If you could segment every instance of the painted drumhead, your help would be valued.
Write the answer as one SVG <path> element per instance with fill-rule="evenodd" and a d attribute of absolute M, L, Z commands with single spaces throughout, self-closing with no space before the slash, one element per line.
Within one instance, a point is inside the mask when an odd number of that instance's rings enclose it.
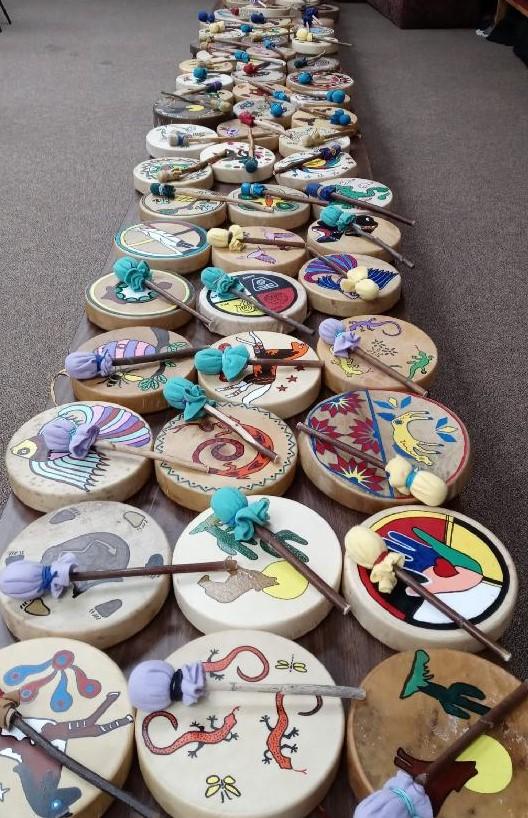
<path fill-rule="evenodd" d="M 209 257 L 209 247 L 204 229 L 185 221 L 161 222 L 151 221 L 124 227 L 115 235 L 114 244 L 119 255 L 130 256 L 146 262 L 159 269 L 174 272 L 186 273 L 194 271 L 206 265 Z"/>
<path fill-rule="evenodd" d="M 170 145 L 170 135 L 182 134 L 189 137 L 211 137 L 211 144 L 215 142 L 216 132 L 210 128 L 196 124 L 179 123 L 176 125 L 160 125 L 150 130 L 146 136 L 146 148 L 148 155 L 154 158 L 167 157 L 189 157 L 198 159 L 202 150 L 209 143 L 205 142 L 192 142 L 188 145 Z"/>
<path fill-rule="evenodd" d="M 221 61 L 221 58 L 217 57 L 213 57 L 206 51 L 198 52 L 197 57 L 184 60 L 178 64 L 179 70 L 183 73 L 190 73 L 197 67 L 201 67 L 204 61 L 214 61 L 214 69 L 218 72 L 224 74 L 230 74 L 233 70 L 233 63 L 229 61 Z M 211 92 L 215 94 L 219 92 Z"/>
<path fill-rule="evenodd" d="M 128 697 L 126 680 L 116 664 L 104 653 L 91 646 L 75 640 L 60 638 L 44 638 L 12 644 L 1 649 L 2 678 L 1 687 L 7 693 L 17 690 L 21 692 L 21 703 L 18 709 L 24 720 L 57 748 L 113 783 L 123 787 L 132 763 L 134 742 L 134 712 Z M 35 748 L 32 742 L 17 727 L 0 730 L 0 761 L 2 801 L 5 813 L 17 818 L 54 817 L 74 815 L 78 818 L 89 818 L 103 814 L 109 805 L 109 797 Z"/>
<path fill-rule="evenodd" d="M 380 207 L 388 207 L 392 202 L 393 198 L 393 194 L 390 188 L 383 184 L 372 180 L 354 177 L 353 178 L 334 179 L 331 184 L 336 186 L 336 193 L 352 198 L 357 201 L 357 206 L 341 201 L 337 202 L 340 208 L 357 212 L 370 212 L 361 210 L 361 202 L 370 203 Z M 322 202 L 321 205 L 314 205 L 314 215 L 319 219 L 322 208 L 326 206 L 327 202 Z"/>
<path fill-rule="evenodd" d="M 289 102 L 281 101 L 283 112 L 282 116 L 278 117 L 274 117 L 271 113 L 269 99 L 261 96 L 252 96 L 254 97 L 242 99 L 235 104 L 233 108 L 233 113 L 238 117 L 240 113 L 247 112 L 252 114 L 256 117 L 269 120 L 285 127 L 290 127 L 292 116 L 296 108 Z"/>
<path fill-rule="evenodd" d="M 155 126 L 179 123 L 191 124 L 195 123 L 214 128 L 226 116 L 218 107 L 214 107 L 214 102 L 218 103 L 229 102 L 233 99 L 230 91 L 220 91 L 205 95 L 196 101 L 186 101 L 175 97 L 171 98 L 163 96 L 153 104 L 153 116 Z M 206 104 L 210 100 L 212 104 Z M 187 62 L 196 62 L 191 60 Z"/>
<path fill-rule="evenodd" d="M 6 467 L 12 490 L 19 499 L 31 508 L 46 512 L 55 510 L 68 503 L 74 504 L 86 500 L 125 500 L 141 488 L 150 475 L 150 461 L 140 457 L 91 450 L 84 459 L 76 459 L 68 453 L 48 452 L 42 433 L 45 426 L 59 418 L 71 420 L 77 425 L 88 423 L 99 426 L 98 442 L 120 443 L 149 451 L 152 447 L 152 435 L 149 425 L 137 414 L 113 403 L 88 401 L 67 404 L 44 411 L 22 425 L 7 444 Z"/>
<path fill-rule="evenodd" d="M 143 161 L 134 168 L 134 188 L 143 194 L 150 193 L 150 184 L 159 182 L 159 173 L 166 170 L 171 171 L 177 169 L 186 170 L 198 164 L 198 159 L 179 157 L 164 157 L 157 159 L 151 159 Z M 211 168 L 207 167 L 186 174 L 179 180 L 171 182 L 171 186 L 191 187 L 208 189 L 213 186 L 213 174 Z"/>
<path fill-rule="evenodd" d="M 496 641 L 500 638 L 511 621 L 518 591 L 517 573 L 509 552 L 493 533 L 479 523 L 456 511 L 415 505 L 385 510 L 365 520 L 362 525 L 378 533 L 383 539 L 388 550 L 406 556 L 405 568 L 431 592 Z M 399 582 L 390 594 L 381 594 L 370 578 L 370 571 L 359 566 L 349 558 L 345 557 L 343 591 L 360 623 L 375 637 L 395 650 L 407 650 L 422 647 L 446 647 L 475 652 L 483 646 L 430 604 Z"/>
<path fill-rule="evenodd" d="M 455 414 L 439 402 L 413 394 L 381 389 L 369 390 L 359 389 L 323 400 L 308 413 L 305 423 L 358 449 L 357 458 L 304 434 L 299 437 L 299 451 L 302 466 L 309 479 L 328 496 L 357 511 L 371 512 L 397 505 L 408 505 L 409 495 L 402 495 L 389 485 L 384 469 L 368 464 L 360 458 L 362 450 L 386 462 L 396 454 L 405 457 L 413 467 L 432 471 L 447 483 L 449 499 L 462 490 L 469 476 L 470 446 L 467 430 Z"/>
<path fill-rule="evenodd" d="M 2 557 L 2 567 L 23 559 L 49 565 L 67 553 L 73 553 L 80 571 L 118 569 L 169 564 L 171 553 L 164 532 L 152 518 L 135 507 L 115 502 L 88 502 L 62 508 L 39 518 L 25 528 L 8 546 Z M 134 635 L 149 623 L 161 608 L 171 585 L 167 576 L 85 580 L 74 584 L 56 600 L 49 592 L 30 600 L 13 599 L 0 593 L 0 610 L 7 627 L 18 639 L 32 639 L 41 635 L 74 638 L 101 648 L 107 648 Z"/>
<path fill-rule="evenodd" d="M 308 110 L 299 110 L 295 112 L 292 118 L 292 128 L 304 127 L 308 126 L 318 129 L 332 127 L 334 131 L 338 131 L 344 126 L 332 125 L 330 122 L 330 118 L 333 113 L 339 109 L 334 105 L 326 105 L 321 103 L 316 110 L 312 112 Z M 358 118 L 355 114 L 348 112 L 351 121 L 347 127 L 355 127 L 357 130 L 358 122 Z M 322 115 L 317 112 L 321 111 Z"/>
<path fill-rule="evenodd" d="M 269 54 L 269 50 L 264 45 L 257 42 L 253 45 L 247 48 L 247 53 L 251 56 L 266 58 Z M 290 60 L 294 57 L 295 53 L 294 49 L 285 44 L 281 44 L 280 50 L 285 60 Z"/>
<path fill-rule="evenodd" d="M 367 694 L 365 701 L 351 704 L 347 726 L 348 771 L 351 785 L 357 797 L 361 798 L 382 787 L 385 781 L 396 773 L 395 758 L 414 775 L 436 758 L 477 720 L 517 687 L 519 682 L 502 668 L 480 657 L 455 650 L 420 649 L 396 654 L 375 667 L 362 682 Z M 500 726 L 487 731 L 427 785 L 433 804 L 434 814 L 446 818 L 459 818 L 472 815 L 481 818 L 497 818 L 498 814 L 517 816 L 522 814 L 526 800 L 528 753 L 528 705 L 524 702 L 511 712 Z"/>
<path fill-rule="evenodd" d="M 261 269 L 265 271 L 277 271 L 294 277 L 306 259 L 306 250 L 304 244 L 301 244 L 298 235 L 288 230 L 252 224 L 247 226 L 244 232 L 248 237 L 278 241 L 297 241 L 300 247 L 282 247 L 263 244 L 245 244 L 239 251 L 216 247 L 212 247 L 212 263 L 228 272 L 240 271 L 251 269 Z"/>
<path fill-rule="evenodd" d="M 312 63 L 300 70 L 308 70 L 311 72 L 317 71 L 334 72 L 338 71 L 340 67 L 340 63 L 338 57 L 321 56 Z M 295 64 L 296 60 L 294 58 L 290 58 L 287 65 L 288 73 L 295 72 L 299 70 Z"/>
<path fill-rule="evenodd" d="M 231 528 L 217 519 L 211 510 L 207 509 L 193 520 L 181 534 L 176 544 L 173 559 L 174 563 L 220 560 L 232 555 L 238 565 L 237 571 L 208 574 L 180 574 L 174 576 L 174 589 L 178 605 L 185 616 L 199 630 L 206 633 L 243 626 L 268 631 L 295 639 L 316 627 L 331 610 L 331 604 L 286 561 L 272 554 L 268 545 L 257 536 L 242 544 L 236 541 Z M 340 544 L 329 524 L 316 512 L 297 502 L 280 497 L 270 497 L 268 528 L 297 556 L 335 589 L 339 590 L 342 561 Z"/>
<path fill-rule="evenodd" d="M 258 452 L 218 419 L 208 415 L 191 422 L 185 422 L 180 412 L 160 430 L 155 442 L 155 450 L 160 453 L 171 454 L 183 463 L 177 466 L 156 461 L 156 475 L 161 488 L 168 497 L 188 508 L 201 511 L 209 507 L 212 495 L 215 490 L 223 486 L 234 486 L 247 494 L 264 494 L 282 495 L 293 481 L 297 456 L 297 446 L 295 437 L 287 424 L 275 415 L 258 407 L 248 408 L 239 404 L 223 402 L 218 408 L 224 413 L 240 422 L 253 437 L 280 456 L 280 462 L 274 463 L 265 455 Z M 208 472 L 202 472 L 184 465 L 190 461 L 208 467 Z"/>
<path fill-rule="evenodd" d="M 231 119 L 219 124 L 217 128 L 218 135 L 222 137 L 228 137 L 233 140 L 240 141 L 247 141 L 250 128 L 236 119 Z M 273 151 L 277 149 L 279 140 L 279 135 L 258 125 L 254 125 L 251 129 L 252 134 L 256 142 L 261 146 L 269 149 Z"/>
<path fill-rule="evenodd" d="M 327 123 L 321 127 L 315 128 L 311 126 L 307 126 L 292 128 L 279 138 L 279 151 L 282 156 L 289 156 L 303 150 L 304 146 L 306 140 L 316 140 L 317 144 L 309 147 L 309 149 L 313 149 L 323 146 L 327 146 L 339 144 L 343 152 L 348 152 L 350 149 L 350 138 L 346 136 L 337 139 L 334 134 L 336 130 L 332 125 Z M 327 139 L 320 141 L 319 137 L 323 138 L 328 135 Z"/>
<path fill-rule="evenodd" d="M 157 292 L 147 287 L 137 292 L 119 280 L 112 272 L 99 278 L 85 290 L 85 310 L 91 322 L 104 329 L 111 329 L 135 326 L 139 324 L 171 329 L 177 328 L 188 322 L 191 318 L 190 314 L 173 303 L 165 299 Z M 150 269 L 155 282 L 163 288 L 168 294 L 172 294 L 181 301 L 192 306 L 195 301 L 195 291 L 193 285 L 187 280 L 176 274 Z"/>
<path fill-rule="evenodd" d="M 308 183 L 314 181 L 324 183 L 343 176 L 354 175 L 357 165 L 353 158 L 347 153 L 341 153 L 328 159 L 319 158 L 309 159 L 314 151 L 307 150 L 292 154 L 276 163 L 275 170 L 275 176 L 279 184 L 298 189 L 303 190 Z M 282 171 L 280 166 L 286 166 L 291 160 L 306 157 L 306 161 L 302 166 Z"/>
<path fill-rule="evenodd" d="M 285 70 L 281 70 L 279 65 L 271 65 L 263 68 L 259 68 L 254 77 L 257 81 L 270 84 L 282 84 L 285 79 Z M 238 70 L 233 73 L 233 79 L 235 83 L 243 83 L 246 79 L 248 75 L 242 70 Z M 259 66 L 259 62 L 255 63 L 252 59 L 251 63 Z"/>
<path fill-rule="evenodd" d="M 247 142 L 228 141 L 221 143 L 221 148 L 226 151 L 226 155 L 218 159 L 212 164 L 213 173 L 216 180 L 220 182 L 233 183 L 262 181 L 270 178 L 273 174 L 273 167 L 275 160 L 275 154 L 268 149 L 258 145 L 254 145 L 254 157 L 258 166 L 255 172 L 249 173 L 245 168 L 245 162 L 249 157 L 249 146 Z M 208 160 L 219 152 L 219 145 L 212 145 L 201 150 L 200 160 Z"/>
<path fill-rule="evenodd" d="M 222 294 L 213 293 L 204 287 L 199 293 L 199 311 L 208 318 L 213 319 L 218 331 L 226 335 L 240 331 L 261 330 L 281 331 L 288 326 L 268 315 L 233 292 Z M 307 315 L 307 298 L 303 287 L 292 277 L 277 273 L 254 270 L 247 270 L 236 274 L 246 290 L 264 306 L 284 315 L 302 322 Z"/>
<path fill-rule="evenodd" d="M 198 199 L 183 192 L 171 199 L 157 194 L 147 193 L 140 200 L 139 207 L 141 218 L 146 221 L 165 221 L 184 220 L 205 228 L 209 228 L 223 224 L 226 217 L 226 203 L 205 199 Z"/>
<path fill-rule="evenodd" d="M 168 359 L 134 366 L 118 367 L 108 376 L 99 375 L 95 378 L 79 380 L 72 379 L 71 384 L 77 400 L 113 400 L 119 404 L 142 414 L 159 411 L 168 407 L 163 395 L 163 387 L 169 377 L 179 376 L 194 379 L 194 366 L 192 353 L 189 357 L 182 359 Z M 150 355 L 162 352 L 172 352 L 190 346 L 189 342 L 182 336 L 162 328 L 140 326 L 114 330 L 93 337 L 79 347 L 78 352 L 93 352 L 99 355 L 109 352 L 112 358 L 119 360 L 125 357 Z"/>
<path fill-rule="evenodd" d="M 288 75 L 286 82 L 287 87 L 299 92 L 304 93 L 312 91 L 325 91 L 339 89 L 344 90 L 348 95 L 352 92 L 354 84 L 353 78 L 346 73 L 321 71 L 312 73 L 312 80 L 307 86 L 299 81 L 300 72 L 295 72 Z M 305 70 L 311 72 L 311 66 Z"/>
<path fill-rule="evenodd" d="M 179 93 L 188 93 L 196 90 L 200 91 L 204 83 L 196 79 L 192 72 L 178 75 L 176 78 L 176 88 Z M 224 74 L 212 71 L 208 71 L 206 83 L 220 83 L 223 90 L 231 91 L 233 87 L 233 82 L 232 77 L 228 74 Z"/>
<path fill-rule="evenodd" d="M 346 319 L 342 322 L 347 331 L 359 337 L 361 349 L 417 384 L 425 388 L 434 381 L 438 360 L 437 348 L 431 338 L 415 325 L 391 316 L 366 314 Z M 352 352 L 343 358 L 335 354 L 334 347 L 319 338 L 317 345 L 317 352 L 324 364 L 324 379 L 327 386 L 336 393 L 358 388 L 384 388 L 406 391 L 407 387 L 389 376 L 368 361 Z"/>
<path fill-rule="evenodd" d="M 251 329 L 246 332 L 231 335 L 215 342 L 214 347 L 222 350 L 239 345 L 245 346 L 252 358 L 272 358 L 276 360 L 291 361 L 291 366 L 280 366 L 251 364 L 234 380 L 227 380 L 223 374 L 213 375 L 198 373 L 198 381 L 209 397 L 216 400 L 238 402 L 248 407 L 256 406 L 267 409 L 284 418 L 291 417 L 302 412 L 312 405 L 319 393 L 321 385 L 321 369 L 304 367 L 303 362 L 317 360 L 317 356 L 313 349 L 304 341 L 283 333 L 264 332 Z"/>
<path fill-rule="evenodd" d="M 264 693 L 214 691 L 219 681 L 239 681 L 271 683 L 292 682 L 334 684 L 330 674 L 312 654 L 295 642 L 267 632 L 246 630 L 229 630 L 208 635 L 189 642 L 167 658 L 173 668 L 201 660 L 206 675 L 207 693 L 191 710 L 180 702 L 175 702 L 166 710 L 149 714 L 139 713 L 136 722 L 136 737 L 140 767 L 147 785 L 158 803 L 172 816 L 191 815 L 197 818 L 207 818 L 216 810 L 229 817 L 253 815 L 257 818 L 273 818 L 278 815 L 301 818 L 314 810 L 329 789 L 337 771 L 344 733 L 343 707 L 339 699 Z M 198 729 L 207 739 L 198 745 L 196 738 Z"/>
<path fill-rule="evenodd" d="M 319 220 L 309 226 L 307 232 L 307 245 L 326 255 L 338 253 L 367 255 L 388 260 L 393 260 L 390 252 L 375 244 L 366 237 L 354 235 L 349 227 L 343 232 L 335 227 L 331 227 Z M 374 237 L 382 240 L 393 249 L 400 249 L 401 232 L 395 224 L 373 213 L 361 213 L 356 216 L 354 223 L 365 232 Z"/>
<path fill-rule="evenodd" d="M 230 197 L 235 200 L 236 204 L 228 205 L 229 218 L 231 222 L 243 226 L 264 223 L 269 226 L 275 226 L 293 229 L 301 226 L 309 220 L 311 213 L 311 206 L 309 202 L 305 203 L 281 198 L 291 193 L 291 189 L 278 185 L 265 185 L 265 192 L 262 196 L 245 199 L 242 195 L 241 187 L 236 189 L 230 193 Z M 245 202 L 254 203 L 266 208 L 266 211 L 256 211 L 247 205 Z"/>
<path fill-rule="evenodd" d="M 373 301 L 365 301 L 355 292 L 344 292 L 339 284 L 342 280 L 338 274 L 321 259 L 315 258 L 306 263 L 299 272 L 299 280 L 305 288 L 310 302 L 313 308 L 335 317 L 348 317 L 364 313 L 368 310 L 372 313 L 384 312 L 392 307 L 399 299 L 401 290 L 401 277 L 397 269 L 383 260 L 361 255 L 357 256 L 338 254 L 326 257 L 343 269 L 343 275 L 359 266 L 365 267 L 368 272 L 368 278 L 376 283 L 379 288 L 378 297 Z"/>

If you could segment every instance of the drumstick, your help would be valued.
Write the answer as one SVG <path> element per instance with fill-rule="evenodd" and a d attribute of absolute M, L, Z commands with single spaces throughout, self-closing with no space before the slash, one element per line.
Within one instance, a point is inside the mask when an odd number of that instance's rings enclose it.
<path fill-rule="evenodd" d="M 409 389 L 422 397 L 426 397 L 428 393 L 423 387 L 383 362 L 379 359 L 362 348 L 360 336 L 347 329 L 346 324 L 336 319 L 330 318 L 322 321 L 319 327 L 319 336 L 324 342 L 333 347 L 334 354 L 338 357 L 349 358 L 355 355 L 364 360 L 377 369 L 405 386 Z"/>
<path fill-rule="evenodd" d="M 207 159 L 200 160 L 188 168 L 182 169 L 178 168 L 174 168 L 171 170 L 161 170 L 158 174 L 158 180 L 163 183 L 176 181 L 186 174 L 190 174 L 214 164 L 219 159 L 225 157 L 227 153 L 227 149 L 225 148 L 219 152 L 215 152 L 212 156 Z"/>
<path fill-rule="evenodd" d="M 19 691 L 12 691 L 7 694 L 4 692 L 0 694 L 0 727 L 9 731 L 17 729 L 45 754 L 59 765 L 72 772 L 84 781 L 126 805 L 129 810 L 136 812 L 144 818 L 160 818 L 160 812 L 145 805 L 133 796 L 115 785 L 84 765 L 72 758 L 57 747 L 27 723 L 17 709 L 19 702 Z"/>
<path fill-rule="evenodd" d="M 215 417 L 237 434 L 258 452 L 266 456 L 275 463 L 279 463 L 281 459 L 279 454 L 259 443 L 244 427 L 240 422 L 220 410 L 210 403 L 203 389 L 185 378 L 175 377 L 168 380 L 163 387 L 163 394 L 168 404 L 182 412 L 184 421 L 189 421 L 203 416 L 204 413 Z"/>
<path fill-rule="evenodd" d="M 283 126 L 276 124 L 260 118 L 256 118 L 254 115 L 247 111 L 242 111 L 238 118 L 241 123 L 251 128 L 257 126 L 272 133 L 281 135 L 285 133 Z"/>
<path fill-rule="evenodd" d="M 272 357 L 263 357 L 253 358 L 249 356 L 249 351 L 245 345 L 241 344 L 223 349 L 207 348 L 197 353 L 194 359 L 194 365 L 198 372 L 208 375 L 218 375 L 223 374 L 229 381 L 237 379 L 246 368 L 248 364 L 265 367 L 285 366 L 290 367 L 314 368 L 321 369 L 324 364 L 321 360 L 301 359 L 280 359 Z"/>
<path fill-rule="evenodd" d="M 196 201 L 203 201 L 224 202 L 232 205 L 237 203 L 232 197 L 209 191 L 200 189 L 176 187 L 169 184 L 153 183 L 150 186 L 151 193 L 170 199 L 177 198 L 183 196 L 190 198 Z M 269 212 L 268 208 L 255 202 L 247 202 L 248 209 L 264 212 Z"/>
<path fill-rule="evenodd" d="M 134 707 L 141 711 L 154 714 L 169 707 L 175 702 L 181 701 L 188 706 L 195 704 L 210 692 L 279 693 L 286 695 L 308 695 L 355 700 L 364 700 L 366 696 L 364 689 L 349 686 L 285 683 L 247 683 L 235 681 L 216 682 L 209 688 L 206 679 L 204 663 L 196 662 L 176 668 L 166 661 L 148 660 L 134 667 L 129 678 L 129 696 Z"/>
<path fill-rule="evenodd" d="M 375 212 L 406 224 L 412 226 L 416 225 L 416 220 L 405 217 L 378 205 L 368 202 L 364 202 L 360 200 L 340 193 L 334 190 L 335 186 L 331 185 L 325 185 L 315 182 L 306 184 L 305 193 L 310 196 L 319 199 L 320 203 L 332 200 L 350 204 L 359 209 Z"/>
<path fill-rule="evenodd" d="M 412 466 L 406 458 L 396 455 L 386 462 L 366 452 L 362 451 L 344 442 L 299 421 L 296 426 L 298 430 L 327 444 L 333 448 L 346 452 L 356 459 L 367 463 L 386 472 L 388 482 L 390 486 L 405 495 L 410 494 L 424 504 L 430 506 L 441 506 L 447 497 L 448 487 L 444 480 L 432 473 Z"/>
<path fill-rule="evenodd" d="M 345 547 L 347 555 L 359 565 L 372 571 L 371 580 L 378 586 L 381 593 L 392 593 L 398 579 L 456 624 L 484 646 L 491 650 L 506 662 L 511 661 L 511 653 L 489 637 L 479 628 L 433 593 L 423 584 L 414 578 L 412 574 L 405 569 L 405 556 L 388 550 L 382 537 L 371 529 L 364 526 L 354 526 L 345 535 Z"/>
<path fill-rule="evenodd" d="M 137 292 L 147 288 L 153 290 L 161 296 L 167 301 L 174 304 L 197 319 L 206 326 L 208 330 L 213 331 L 214 323 L 206 318 L 188 304 L 164 289 L 153 280 L 148 262 L 142 261 L 139 262 L 131 257 L 124 257 L 117 259 L 113 266 L 113 272 L 115 276 L 133 290 Z"/>
<path fill-rule="evenodd" d="M 224 560 L 153 566 L 143 566 L 127 568 L 88 570 L 78 570 L 75 554 L 66 552 L 49 565 L 29 560 L 16 560 L 6 565 L 0 572 L 0 591 L 10 597 L 18 599 L 34 599 L 49 593 L 56 598 L 60 598 L 68 588 L 79 582 L 110 579 L 157 576 L 220 571 L 236 572 L 238 566 L 236 561 L 229 557 Z"/>
<path fill-rule="evenodd" d="M 241 194 L 245 200 L 249 197 L 260 198 L 264 197 L 267 192 L 273 197 L 279 198 L 285 201 L 299 202 L 305 204 L 313 204 L 317 205 L 321 203 L 320 199 L 306 195 L 293 189 L 285 188 L 281 188 L 280 193 L 278 193 L 263 183 L 255 183 L 243 182 L 241 186 Z"/>
<path fill-rule="evenodd" d="M 249 539 L 256 535 L 294 568 L 344 615 L 351 613 L 350 605 L 341 595 L 311 568 L 292 553 L 264 524 L 269 521 L 268 509 L 270 500 L 266 498 L 249 503 L 247 497 L 239 490 L 235 488 L 223 488 L 215 490 L 211 502 L 211 509 L 219 520 L 232 528 L 235 539 L 240 541 Z"/>
<path fill-rule="evenodd" d="M 162 95 L 177 99 L 180 99 L 191 104 L 201 104 L 205 103 L 214 110 L 217 110 L 222 113 L 226 113 L 232 110 L 232 104 L 225 100 L 220 100 L 212 98 L 207 98 L 199 94 L 197 98 L 193 98 L 185 95 L 174 92 L 160 91 Z"/>
<path fill-rule="evenodd" d="M 282 173 L 300 167 L 306 163 L 318 158 L 321 158 L 325 160 L 330 160 L 338 156 L 342 151 L 341 146 L 337 143 L 328 146 L 324 146 L 310 153 L 306 152 L 304 156 L 285 162 L 281 160 L 274 165 L 274 173 Z"/>
<path fill-rule="evenodd" d="M 202 271 L 201 280 L 205 287 L 213 292 L 225 292 L 230 291 L 236 294 L 241 298 L 254 306 L 260 311 L 280 322 L 285 323 L 304 333 L 312 335 L 316 331 L 288 316 L 285 316 L 260 303 L 257 299 L 248 292 L 240 280 L 235 276 L 229 276 L 225 271 L 220 268 L 214 267 L 207 267 Z"/>
<path fill-rule="evenodd" d="M 207 240 L 210 245 L 214 247 L 241 250 L 244 244 L 304 249 L 306 244 L 301 240 L 297 241 L 279 238 L 275 239 L 252 237 L 248 235 L 237 225 L 232 225 L 229 229 L 217 228 L 212 228 L 207 231 Z"/>

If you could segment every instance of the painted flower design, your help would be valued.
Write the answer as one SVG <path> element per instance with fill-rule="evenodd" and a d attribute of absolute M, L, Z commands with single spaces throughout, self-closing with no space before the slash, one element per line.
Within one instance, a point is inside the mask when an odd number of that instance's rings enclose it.
<path fill-rule="evenodd" d="M 335 427 L 323 419 L 311 418 L 309 424 L 312 427 L 317 431 L 319 431 L 337 440 L 340 436 L 340 434 Z M 314 438 L 312 438 L 316 454 L 323 455 L 328 452 L 334 453 L 335 451 L 334 447 L 330 444 L 324 441 Z"/>
<path fill-rule="evenodd" d="M 383 491 L 386 479 L 385 475 L 375 468 L 361 461 L 359 456 L 356 462 L 348 461 L 338 454 L 336 464 L 332 467 L 336 474 L 349 482 L 358 486 L 364 490 L 374 493 L 379 493 Z"/>
<path fill-rule="evenodd" d="M 321 406 L 321 410 L 328 413 L 332 418 L 339 414 L 345 415 L 359 412 L 364 401 L 357 392 L 351 392 L 349 393 L 345 393 L 329 400 Z"/>
<path fill-rule="evenodd" d="M 356 417 L 348 433 L 356 445 L 357 444 L 362 451 L 366 452 L 371 451 L 377 455 L 380 451 L 379 443 L 376 438 L 371 418 L 361 419 Z"/>

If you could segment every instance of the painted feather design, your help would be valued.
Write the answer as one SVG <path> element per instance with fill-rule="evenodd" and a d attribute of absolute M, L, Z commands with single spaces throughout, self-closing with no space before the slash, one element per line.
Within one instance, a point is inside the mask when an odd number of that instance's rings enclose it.
<path fill-rule="evenodd" d="M 27 459 L 32 472 L 40 477 L 69 485 L 87 492 L 96 485 L 98 480 L 108 467 L 109 461 L 105 454 L 91 450 L 84 459 L 77 459 L 66 453 L 48 451 L 42 434 L 43 426 L 36 435 L 16 444 L 11 450 L 13 454 Z M 151 438 L 150 432 L 140 417 L 126 409 L 105 404 L 89 404 L 77 403 L 61 407 L 55 416 L 70 419 L 78 425 L 83 423 L 96 424 L 101 428 L 98 439 L 140 447 L 148 444 Z"/>

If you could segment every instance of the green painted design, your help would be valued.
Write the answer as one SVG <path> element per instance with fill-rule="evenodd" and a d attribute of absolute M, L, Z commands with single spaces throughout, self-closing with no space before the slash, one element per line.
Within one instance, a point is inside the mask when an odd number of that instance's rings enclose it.
<path fill-rule="evenodd" d="M 215 538 L 217 547 L 225 553 L 231 556 L 238 554 L 252 560 L 257 560 L 259 555 L 255 549 L 260 548 L 269 555 L 275 557 L 280 557 L 269 544 L 257 537 L 240 542 L 235 539 L 233 528 L 220 522 L 213 512 L 203 521 L 190 531 L 191 535 L 206 532 Z M 291 542 L 306 546 L 308 541 L 296 533 L 288 529 L 283 529 L 274 533 L 277 538 L 292 554 L 305 563 L 309 563 L 309 557 L 301 550 L 292 545 Z"/>
<path fill-rule="evenodd" d="M 427 369 L 434 356 L 427 353 L 417 348 L 417 354 L 410 357 L 412 358 L 406 363 L 410 367 L 409 370 L 408 376 L 411 380 L 419 372 L 423 375 L 427 375 Z"/>

